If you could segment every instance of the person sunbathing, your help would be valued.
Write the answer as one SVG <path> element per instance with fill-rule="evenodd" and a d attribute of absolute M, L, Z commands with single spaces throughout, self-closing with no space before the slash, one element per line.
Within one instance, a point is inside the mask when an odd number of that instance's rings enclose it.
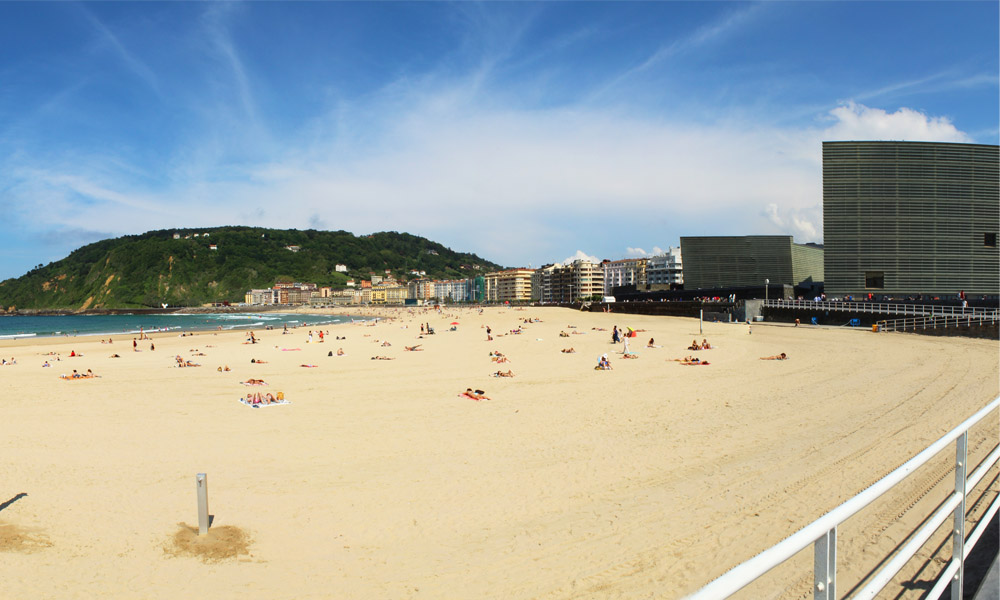
<path fill-rule="evenodd" d="M 783 352 L 778 355 L 765 357 L 762 357 L 759 359 L 764 360 L 787 360 L 788 356 Z"/>
<path fill-rule="evenodd" d="M 337 352 L 337 356 L 342 356 L 346 354 L 342 348 L 338 348 Z"/>
<path fill-rule="evenodd" d="M 509 370 L 505 372 L 501 371 L 497 371 L 494 375 L 494 376 L 499 377 L 512 377 L 516 376 L 511 372 L 513 371 Z"/>
<path fill-rule="evenodd" d="M 240 382 L 246 385 L 267 385 L 267 384 L 264 380 L 260 379 L 257 379 L 251 378 L 244 382 Z"/>
<path fill-rule="evenodd" d="M 686 349 L 693 350 L 700 350 L 702 349 L 700 345 L 698 344 L 696 340 L 693 340 L 692 345 L 691 345 Z"/>
<path fill-rule="evenodd" d="M 423 351 L 419 344 L 418 345 L 412 346 L 404 346 L 404 350 L 407 351 Z"/>
<path fill-rule="evenodd" d="M 570 347 L 572 348 L 562 349 L 561 352 L 564 353 L 574 353 L 576 352 L 574 348 Z"/>
<path fill-rule="evenodd" d="M 461 395 L 472 399 L 479 400 L 490 400 L 490 398 L 486 396 L 484 390 L 472 390 L 472 388 L 467 388 L 467 390 Z"/>
<path fill-rule="evenodd" d="M 371 360 L 393 360 L 394 358 L 383 356 L 375 356 L 371 357 Z"/>
<path fill-rule="evenodd" d="M 607 354 L 603 354 L 599 361 L 598 365 L 595 368 L 595 370 L 612 370 L 612 367 L 608 358 Z"/>
<path fill-rule="evenodd" d="M 385 341 L 380 345 L 383 347 L 387 347 L 391 346 L 391 343 L 387 342 L 389 341 Z"/>
<path fill-rule="evenodd" d="M 562 330 L 559 334 L 559 337 L 569 337 L 569 334 L 563 331 Z"/>
<path fill-rule="evenodd" d="M 195 363 L 189 360 L 186 360 L 184 366 L 187 367 L 200 367 L 201 365 L 197 363 Z"/>
<path fill-rule="evenodd" d="M 110 355 L 110 358 L 120 358 L 120 354 L 119 356 L 117 353 Z"/>
<path fill-rule="evenodd" d="M 626 359 L 638 359 L 639 355 L 634 353 L 628 352 L 627 352 L 623 354 L 623 358 Z"/>
<path fill-rule="evenodd" d="M 683 361 L 681 361 L 681 364 L 686 365 L 708 365 L 711 364 L 707 361 L 702 360 L 696 357 L 688 357 Z"/>
<path fill-rule="evenodd" d="M 706 339 L 703 339 L 701 346 L 701 349 L 705 350 L 709 349 L 713 349 L 712 348 L 711 344 L 708 343 Z"/>
<path fill-rule="evenodd" d="M 655 346 L 654 339 L 655 338 L 650 338 L 649 342 L 647 344 L 647 348 L 659 348 L 662 346 L 656 345 Z"/>

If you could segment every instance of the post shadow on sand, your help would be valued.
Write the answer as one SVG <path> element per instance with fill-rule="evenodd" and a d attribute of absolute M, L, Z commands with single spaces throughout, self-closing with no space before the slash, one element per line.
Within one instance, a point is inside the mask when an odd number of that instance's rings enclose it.
<path fill-rule="evenodd" d="M 0 511 L 5 509 L 18 500 L 29 495 L 26 493 L 20 493 L 12 498 L 0 504 Z"/>

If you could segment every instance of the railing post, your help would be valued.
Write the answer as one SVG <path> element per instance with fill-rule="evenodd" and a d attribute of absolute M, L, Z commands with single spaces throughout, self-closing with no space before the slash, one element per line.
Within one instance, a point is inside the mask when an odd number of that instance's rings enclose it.
<path fill-rule="evenodd" d="M 957 570 L 952 582 L 951 591 L 952 600 L 962 600 L 964 585 L 964 552 L 965 530 L 967 463 L 967 452 L 968 430 L 957 439 L 956 444 L 955 493 L 961 495 L 961 501 L 954 514 L 953 549 L 952 563 L 957 563 Z"/>
<path fill-rule="evenodd" d="M 207 535 L 209 528 L 209 523 L 210 519 L 208 506 L 207 483 L 207 475 L 204 473 L 198 473 L 196 477 L 196 481 L 199 521 L 199 535 Z"/>
<path fill-rule="evenodd" d="M 836 600 L 836 526 L 817 539 L 814 544 L 814 586 L 813 590 L 814 600 Z"/>

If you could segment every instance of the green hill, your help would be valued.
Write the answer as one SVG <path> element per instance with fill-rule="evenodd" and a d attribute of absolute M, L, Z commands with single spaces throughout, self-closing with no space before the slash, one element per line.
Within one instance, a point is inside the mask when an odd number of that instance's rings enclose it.
<path fill-rule="evenodd" d="M 199 229 L 164 230 L 100 241 L 77 249 L 66 258 L 34 269 L 21 277 L 0 282 L 0 310 L 14 306 L 20 309 L 67 309 L 159 307 L 162 302 L 175 306 L 195 306 L 210 302 L 242 302 L 247 289 L 270 287 L 278 281 L 312 282 L 322 286 L 343 287 L 348 278 L 367 279 L 372 271 L 383 276 L 388 269 L 397 279 L 405 280 L 410 270 L 425 271 L 429 278 L 464 278 L 478 275 L 500 267 L 473 254 L 455 252 L 430 240 L 404 233 L 384 232 L 360 237 L 344 231 L 285 230 L 245 227 L 224 227 Z M 337 264 L 347 265 L 348 274 L 334 271 Z"/>

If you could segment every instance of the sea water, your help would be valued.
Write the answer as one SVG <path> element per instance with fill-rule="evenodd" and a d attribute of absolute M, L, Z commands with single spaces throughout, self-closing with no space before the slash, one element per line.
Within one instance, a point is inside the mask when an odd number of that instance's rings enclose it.
<path fill-rule="evenodd" d="M 224 314 L 209 313 L 205 314 L 170 314 L 136 315 L 132 314 L 102 315 L 16 316 L 0 316 L 0 340 L 50 336 L 92 336 L 137 335 L 142 331 L 149 333 L 163 332 L 179 334 L 183 332 L 218 330 L 253 329 L 295 327 L 317 327 L 355 320 L 359 317 L 273 313 L 232 313 Z"/>

